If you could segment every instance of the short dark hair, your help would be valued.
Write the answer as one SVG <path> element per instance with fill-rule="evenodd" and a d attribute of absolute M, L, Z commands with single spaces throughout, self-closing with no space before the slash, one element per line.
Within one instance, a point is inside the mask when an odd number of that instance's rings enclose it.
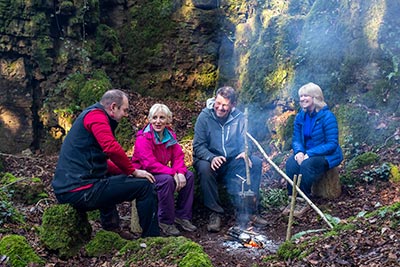
<path fill-rule="evenodd" d="M 221 95 L 223 97 L 229 99 L 231 104 L 235 104 L 237 99 L 237 97 L 235 89 L 229 86 L 225 86 L 220 88 L 216 91 L 215 97 L 216 96 Z"/>
<path fill-rule="evenodd" d="M 104 106 L 104 107 L 108 107 L 110 105 L 114 102 L 116 103 L 118 108 L 119 108 L 122 106 L 124 97 L 128 98 L 127 94 L 124 92 L 118 89 L 112 89 L 105 92 L 100 101 L 100 104 Z"/>

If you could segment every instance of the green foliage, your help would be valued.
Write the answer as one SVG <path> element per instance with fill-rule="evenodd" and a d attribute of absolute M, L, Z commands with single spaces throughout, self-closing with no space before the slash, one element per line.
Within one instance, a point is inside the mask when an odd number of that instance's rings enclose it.
<path fill-rule="evenodd" d="M 102 64 L 113 64 L 118 63 L 122 49 L 119 43 L 118 37 L 116 31 L 110 27 L 101 23 L 97 28 L 96 33 L 96 40 L 94 46 L 92 55 L 94 59 L 98 61 Z"/>
<path fill-rule="evenodd" d="M 116 233 L 108 231 L 101 230 L 96 233 L 96 234 L 94 238 L 85 246 L 86 251 L 89 257 L 98 257 L 105 254 L 111 253 L 116 250 L 120 250 L 128 241 L 124 239 L 123 239 Z"/>
<path fill-rule="evenodd" d="M 52 69 L 52 62 L 53 62 L 52 58 L 50 54 L 51 49 L 53 49 L 53 45 L 52 41 L 49 36 L 44 36 L 42 37 L 37 39 L 33 47 L 33 58 L 38 64 L 41 72 L 46 74 L 50 72 Z"/>
<path fill-rule="evenodd" d="M 363 173 L 362 180 L 366 182 L 370 182 L 378 180 L 388 181 L 391 173 L 390 172 L 391 168 L 389 164 L 388 163 L 384 163 L 379 167 L 377 167 L 370 170 L 367 170 L 363 171 Z"/>
<path fill-rule="evenodd" d="M 6 223 L 17 223 L 22 224 L 24 223 L 24 219 L 23 215 L 19 212 L 13 204 L 11 200 L 12 198 L 12 192 L 7 191 L 4 189 L 0 189 L 0 226 L 4 225 Z"/>
<path fill-rule="evenodd" d="M 211 267 L 213 266 L 210 259 L 205 253 L 201 253 L 189 251 L 178 264 L 178 267 Z"/>
<path fill-rule="evenodd" d="M 81 103 L 80 102 L 81 107 L 86 107 L 95 103 L 98 102 L 103 95 L 107 90 L 111 89 L 112 86 L 110 81 L 108 77 L 104 71 L 102 70 L 97 70 L 93 72 L 93 77 L 87 81 L 86 82 L 81 90 L 80 89 L 79 96 Z"/>
<path fill-rule="evenodd" d="M 366 152 L 354 158 L 348 163 L 347 170 L 353 170 L 375 163 L 379 158 L 379 157 L 376 153 L 372 152 Z"/>
<path fill-rule="evenodd" d="M 127 118 L 123 118 L 118 125 L 117 129 L 115 131 L 116 138 L 119 143 L 123 148 L 126 152 L 127 151 L 131 150 L 134 144 L 133 143 L 133 139 L 132 139 L 134 134 L 133 129 L 131 124 Z"/>
<path fill-rule="evenodd" d="M 399 183 L 400 181 L 400 174 L 399 167 L 393 164 L 389 164 L 390 168 L 390 180 L 395 183 Z"/>
<path fill-rule="evenodd" d="M 14 235 L 8 235 L 3 237 L 0 241 L 0 255 L 6 255 L 9 259 L 9 263 L 14 267 L 37 266 L 45 266 L 45 261 L 37 255 L 24 236 Z"/>
<path fill-rule="evenodd" d="M 154 57 L 158 57 L 162 50 L 164 38 L 173 28 L 174 23 L 170 17 L 174 11 L 174 1 L 170 0 L 152 0 L 150 1 L 145 1 L 140 5 L 133 5 L 130 10 L 130 23 L 127 23 L 120 33 L 120 39 L 125 51 L 128 55 L 126 63 L 134 69 L 139 70 L 146 69 L 146 64 L 152 64 Z M 131 79 L 136 77 L 134 73 L 127 73 Z"/>
<path fill-rule="evenodd" d="M 278 188 L 262 188 L 260 191 L 260 203 L 264 208 L 269 209 L 273 208 L 280 207 L 287 204 L 288 199 L 287 194 L 287 190 Z"/>
<path fill-rule="evenodd" d="M 80 249 L 90 238 L 92 229 L 87 219 L 86 213 L 79 212 L 71 206 L 67 204 L 62 204 L 49 207 L 44 212 L 42 219 L 42 224 L 39 230 L 40 239 L 47 248 L 55 251 L 59 254 L 60 258 L 68 258 L 76 255 Z"/>
<path fill-rule="evenodd" d="M 212 64 L 208 63 L 204 63 L 204 64 L 200 66 L 198 71 L 199 73 L 196 79 L 197 84 L 202 88 L 207 89 L 211 88 L 215 88 L 215 86 L 217 82 L 218 72 L 216 66 Z"/>

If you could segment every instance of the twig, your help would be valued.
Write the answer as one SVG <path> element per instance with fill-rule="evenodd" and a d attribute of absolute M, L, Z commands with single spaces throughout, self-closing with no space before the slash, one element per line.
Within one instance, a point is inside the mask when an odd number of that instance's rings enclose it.
<path fill-rule="evenodd" d="M 258 142 L 252 137 L 250 133 L 247 133 L 248 136 L 258 148 L 265 158 L 275 169 L 293 188 L 296 187 L 297 192 L 301 195 L 306 202 L 315 210 L 328 225 L 331 229 L 333 226 L 319 208 L 304 194 L 298 186 L 294 184 L 292 180 L 271 160 L 265 152 L 264 150 Z"/>

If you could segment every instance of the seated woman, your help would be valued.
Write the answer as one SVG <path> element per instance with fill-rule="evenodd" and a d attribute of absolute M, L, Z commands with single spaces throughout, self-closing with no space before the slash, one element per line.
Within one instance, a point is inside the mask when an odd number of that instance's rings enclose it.
<path fill-rule="evenodd" d="M 286 161 L 286 173 L 292 180 L 295 175 L 302 175 L 300 187 L 303 193 L 310 197 L 311 189 L 314 182 L 318 181 L 326 171 L 339 165 L 343 159 L 342 151 L 338 139 L 338 124 L 335 116 L 329 109 L 324 100 L 324 96 L 320 87 L 313 83 L 308 83 L 300 88 L 298 92 L 301 109 L 295 118 L 292 145 L 294 154 Z M 299 198 L 294 212 L 294 216 L 298 217 L 308 210 L 309 207 L 303 198 Z M 292 196 L 292 186 L 288 183 L 288 195 Z M 288 214 L 290 209 L 290 205 L 284 210 L 284 214 Z"/>
<path fill-rule="evenodd" d="M 134 148 L 134 153 L 132 157 L 132 161 L 135 168 L 141 168 L 153 174 L 158 195 L 158 213 L 159 225 L 163 233 L 168 236 L 172 235 L 176 236 L 181 234 L 174 223 L 179 224 L 185 231 L 194 231 L 198 228 L 191 223 L 194 188 L 194 174 L 188 170 L 184 162 L 184 154 L 181 147 L 176 139 L 176 133 L 168 126 L 172 121 L 172 114 L 169 108 L 163 104 L 154 104 L 149 111 L 148 118 L 149 124 L 144 127 L 144 129 L 138 132 Z M 175 209 L 175 192 L 178 193 L 177 200 Z"/>

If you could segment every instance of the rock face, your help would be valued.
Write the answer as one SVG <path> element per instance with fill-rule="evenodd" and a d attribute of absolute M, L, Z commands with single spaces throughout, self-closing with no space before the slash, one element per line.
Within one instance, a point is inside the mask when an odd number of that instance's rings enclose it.
<path fill-rule="evenodd" d="M 64 124 L 65 114 L 76 113 L 83 108 L 79 93 L 86 88 L 78 86 L 88 80 L 93 88 L 98 85 L 93 80 L 95 71 L 105 71 L 113 87 L 159 98 L 171 98 L 190 101 L 208 98 L 216 88 L 222 85 L 231 85 L 240 90 L 240 104 L 248 106 L 254 119 L 250 120 L 250 127 L 256 127 L 258 139 L 276 139 L 279 144 L 285 138 L 287 114 L 296 110 L 296 92 L 300 85 L 311 81 L 320 85 L 323 89 L 328 103 L 339 117 L 339 125 L 343 136 L 351 136 L 355 142 L 381 143 L 400 139 L 398 135 L 388 140 L 399 127 L 399 94 L 396 94 L 400 79 L 399 65 L 400 5 L 398 1 L 347 0 L 327 1 L 322 0 L 302 1 L 229 1 L 206 0 L 184 1 L 109 0 L 105 1 L 24 1 L 0 0 L 0 152 L 18 153 L 27 148 L 56 151 L 66 130 Z M 70 83 L 74 74 L 82 74 L 85 81 Z M 369 122 L 361 127 L 358 121 Z M 366 126 L 372 131 L 363 131 Z"/>

